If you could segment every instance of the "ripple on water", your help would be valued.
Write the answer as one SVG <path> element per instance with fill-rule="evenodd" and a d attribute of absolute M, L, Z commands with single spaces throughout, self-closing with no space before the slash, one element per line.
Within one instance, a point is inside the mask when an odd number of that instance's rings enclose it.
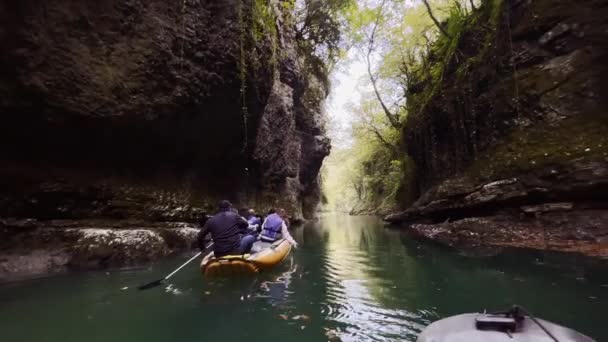
<path fill-rule="evenodd" d="M 329 321 L 336 325 L 336 335 L 340 337 L 342 341 L 354 341 L 367 340 L 384 341 L 407 338 L 413 340 L 417 334 L 429 321 L 426 317 L 434 315 L 430 313 L 411 312 L 403 309 L 395 308 L 387 308 L 372 292 L 372 288 L 381 294 L 386 286 L 392 286 L 388 283 L 369 278 L 379 268 L 375 265 L 370 263 L 366 253 L 356 249 L 345 248 L 341 250 L 331 250 L 323 259 L 324 278 L 326 287 L 326 300 L 322 305 L 321 314 Z"/>
<path fill-rule="evenodd" d="M 253 278 L 202 280 L 197 265 L 190 265 L 164 285 L 147 291 L 138 291 L 133 287 L 169 273 L 190 257 L 182 256 L 164 260 L 142 269 L 121 271 L 79 273 L 0 286 L 0 323 L 3 341 L 35 341 L 56 342 L 91 341 L 91 335 L 97 341 L 130 342 L 164 342 L 174 340 L 177 335 L 182 342 L 219 340 L 226 342 L 288 340 L 293 342 L 337 340 L 346 341 L 415 341 L 417 333 L 433 320 L 459 313 L 483 309 L 502 309 L 515 302 L 525 305 L 537 315 L 573 328 L 594 337 L 598 341 L 608 341 L 603 323 L 608 302 L 604 294 L 608 287 L 607 268 L 594 262 L 590 264 L 577 259 L 562 267 L 561 259 L 545 259 L 541 265 L 532 263 L 539 255 L 519 252 L 506 258 L 472 259 L 459 256 L 449 250 L 423 245 L 384 228 L 377 219 L 341 217 L 312 223 L 292 233 L 302 245 L 278 268 Z"/>

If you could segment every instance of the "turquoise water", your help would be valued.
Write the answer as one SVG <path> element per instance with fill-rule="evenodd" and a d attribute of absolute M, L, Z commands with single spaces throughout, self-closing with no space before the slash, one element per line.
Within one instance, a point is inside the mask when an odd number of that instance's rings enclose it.
<path fill-rule="evenodd" d="M 140 269 L 70 274 L 0 285 L 0 340 L 5 341 L 104 341 L 244 341 L 269 341 L 276 338 L 292 341 L 413 341 L 424 326 L 437 319 L 462 312 L 502 309 L 513 303 L 522 304 L 539 316 L 578 330 L 600 341 L 608 341 L 608 262 L 569 256 L 518 251 L 494 257 L 467 255 L 414 240 L 400 232 L 384 228 L 376 218 L 325 215 L 320 221 L 307 224 L 292 233 L 301 246 L 276 270 L 253 279 L 203 281 L 194 263 L 172 278 L 170 284 L 145 291 L 134 290 L 132 286 L 159 278 L 187 259 L 188 255 L 169 259 Z"/>

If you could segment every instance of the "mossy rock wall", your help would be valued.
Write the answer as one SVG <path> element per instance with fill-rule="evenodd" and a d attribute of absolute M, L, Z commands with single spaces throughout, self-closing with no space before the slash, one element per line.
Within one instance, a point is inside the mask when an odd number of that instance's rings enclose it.
<path fill-rule="evenodd" d="M 474 184 L 507 177 L 551 163 L 567 164 L 576 157 L 592 160 L 605 159 L 608 154 L 606 116 L 605 85 L 608 74 L 605 62 L 608 20 L 607 7 L 599 0 L 574 1 L 486 1 L 468 20 L 454 39 L 458 39 L 455 49 L 447 61 L 438 56 L 431 60 L 431 69 L 441 64 L 441 78 L 426 77 L 408 91 L 409 114 L 403 133 L 408 153 L 416 164 L 417 172 L 413 184 L 419 194 L 455 175 L 467 175 Z"/>
<path fill-rule="evenodd" d="M 605 218 L 608 213 L 608 121 L 606 96 L 608 75 L 608 7 L 604 1 L 591 0 L 575 1 L 502 1 L 484 1 L 483 6 L 458 25 L 447 23 L 454 41 L 444 37 L 440 38 L 426 67 L 418 71 L 416 82 L 411 83 L 407 93 L 409 116 L 403 130 L 405 146 L 416 167 L 410 187 L 415 189 L 419 196 L 415 203 L 404 211 L 387 216 L 386 221 L 406 225 L 416 234 L 449 246 L 467 248 L 488 245 L 498 252 L 504 246 L 554 250 L 605 257 L 608 253 L 608 224 Z"/>

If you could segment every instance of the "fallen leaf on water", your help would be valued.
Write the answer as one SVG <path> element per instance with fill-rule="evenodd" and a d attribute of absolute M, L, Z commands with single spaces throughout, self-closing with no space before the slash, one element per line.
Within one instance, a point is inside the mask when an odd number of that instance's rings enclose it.
<path fill-rule="evenodd" d="M 325 331 L 325 336 L 327 337 L 329 341 L 340 341 L 340 339 L 337 334 L 337 331 L 333 329 L 331 329 L 325 328 L 326 332 Z"/>

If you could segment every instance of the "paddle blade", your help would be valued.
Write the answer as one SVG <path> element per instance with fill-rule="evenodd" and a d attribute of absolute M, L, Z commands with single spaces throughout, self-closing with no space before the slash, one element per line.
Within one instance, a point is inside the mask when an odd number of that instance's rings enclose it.
<path fill-rule="evenodd" d="M 139 286 L 138 287 L 139 290 L 144 290 L 156 287 L 162 284 L 162 283 L 164 279 L 165 278 L 157 280 L 153 282 L 152 282 Z"/>

